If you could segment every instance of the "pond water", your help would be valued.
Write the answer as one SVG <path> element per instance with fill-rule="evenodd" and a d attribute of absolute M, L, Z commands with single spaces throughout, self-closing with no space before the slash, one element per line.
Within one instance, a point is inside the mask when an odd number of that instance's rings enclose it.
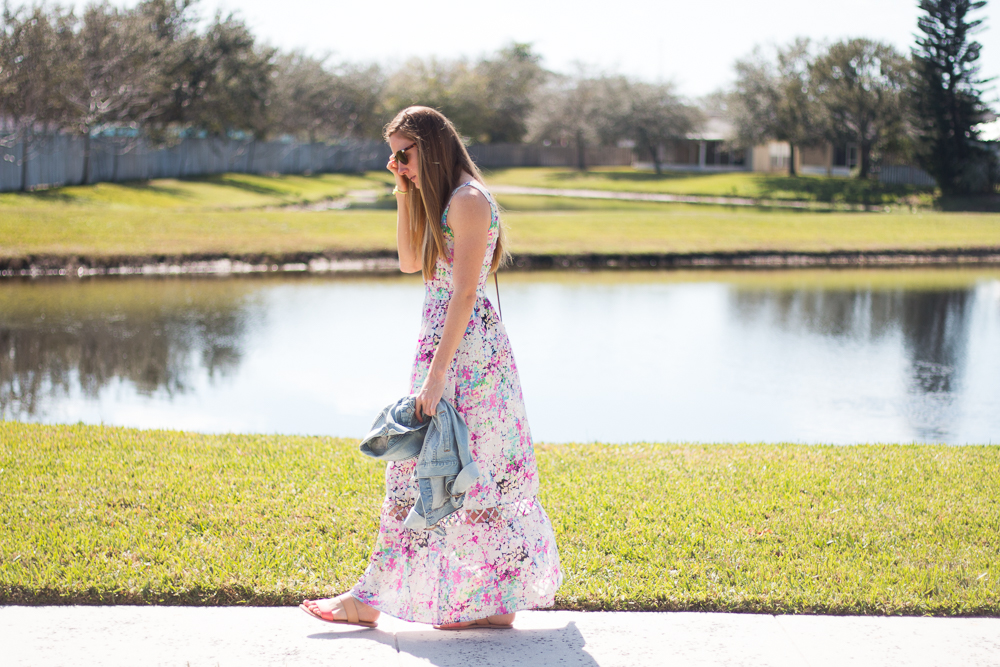
<path fill-rule="evenodd" d="M 818 443 L 893 442 L 997 443 L 1000 439 L 1000 270 L 508 274 L 500 276 L 503 313 L 517 359 L 533 434 L 538 441 L 784 441 Z M 301 278 L 137 279 L 0 283 L 0 414 L 1 418 L 56 423 L 95 423 L 217 432 L 264 432 L 361 436 L 381 407 L 407 392 L 424 288 L 418 278 Z"/>

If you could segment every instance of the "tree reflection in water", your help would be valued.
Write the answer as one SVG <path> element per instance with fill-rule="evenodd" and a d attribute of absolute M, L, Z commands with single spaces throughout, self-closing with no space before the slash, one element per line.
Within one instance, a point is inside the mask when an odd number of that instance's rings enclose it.
<path fill-rule="evenodd" d="M 828 337 L 868 341 L 895 335 L 901 335 L 909 363 L 909 400 L 905 407 L 906 418 L 921 440 L 946 441 L 956 420 L 955 395 L 967 362 L 966 352 L 970 331 L 972 289 L 894 289 L 880 290 L 867 287 L 854 289 L 808 288 L 789 290 L 736 291 L 734 295 L 736 312 L 743 319 L 757 319 L 764 315 L 782 329 L 795 332 L 803 331 Z"/>
<path fill-rule="evenodd" d="M 43 417 L 49 401 L 77 390 L 91 399 L 116 380 L 128 380 L 140 394 L 149 395 L 162 391 L 169 396 L 190 392 L 192 375 L 205 372 L 210 379 L 226 376 L 239 366 L 249 313 L 242 291 L 213 282 L 178 280 L 132 280 L 69 285 L 63 281 L 6 285 L 0 293 L 0 417 L 10 419 Z"/>

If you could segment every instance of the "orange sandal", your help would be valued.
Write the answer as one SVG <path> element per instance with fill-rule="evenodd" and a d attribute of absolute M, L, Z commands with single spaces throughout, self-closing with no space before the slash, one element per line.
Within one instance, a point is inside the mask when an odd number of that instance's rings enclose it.
<path fill-rule="evenodd" d="M 449 625 L 437 625 L 432 627 L 439 630 L 456 631 L 474 629 L 496 629 L 498 630 L 513 629 L 513 623 L 495 623 L 490 621 L 489 618 L 485 618 L 472 621 L 470 621 L 449 627 Z"/>
<path fill-rule="evenodd" d="M 377 627 L 377 622 L 367 621 L 360 620 L 356 600 L 349 594 L 343 594 L 332 599 L 339 601 L 342 608 L 346 614 L 347 619 L 339 619 L 333 618 L 333 612 L 329 611 L 325 612 L 321 611 L 318 613 L 307 607 L 306 603 L 315 601 L 306 600 L 298 607 L 311 616 L 319 620 L 330 623 L 339 624 L 352 625 L 371 628 Z"/>

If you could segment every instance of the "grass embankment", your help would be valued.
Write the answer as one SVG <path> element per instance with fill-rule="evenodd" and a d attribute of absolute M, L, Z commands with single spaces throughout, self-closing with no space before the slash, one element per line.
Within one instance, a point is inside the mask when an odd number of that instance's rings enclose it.
<path fill-rule="evenodd" d="M 1000 503 L 994 474 L 1000 464 L 1000 447 L 733 445 L 641 445 L 538 446 L 544 502 L 556 528 L 566 580 L 556 606 L 577 609 L 675 609 L 766 612 L 971 615 L 1000 613 Z M 43 426 L 0 421 L 0 509 L 4 538 L 0 543 L 0 603 L 54 603 L 293 604 L 305 596 L 329 595 L 348 588 L 361 573 L 372 546 L 382 492 L 382 465 L 358 454 L 354 440 L 276 436 L 210 435 L 83 426 Z"/>
<path fill-rule="evenodd" d="M 716 173 L 668 171 L 658 175 L 653 172 L 625 167 L 598 167 L 583 172 L 564 168 L 517 168 L 488 171 L 488 181 L 493 184 L 558 189 L 576 189 L 722 197 L 734 197 L 766 200 L 820 202 L 832 204 L 897 205 L 929 207 L 934 201 L 934 188 L 918 186 L 884 184 L 879 181 L 819 176 L 795 176 L 750 172 L 728 172 Z"/>
<path fill-rule="evenodd" d="M 343 210 L 312 211 L 286 205 L 342 197 L 355 190 L 387 190 L 388 174 L 291 176 L 269 178 L 236 174 L 191 181 L 172 180 L 65 188 L 34 193 L 0 195 L 0 258 L 43 256 L 71 257 L 229 255 L 388 251 L 395 248 L 395 217 L 392 201 Z M 931 211 L 882 213 L 816 212 L 522 196 L 500 197 L 510 229 L 511 249 L 517 253 L 536 254 L 733 252 L 977 248 L 1000 246 L 1000 214 L 950 213 Z M 703 180 L 741 178 L 746 180 L 755 174 L 723 174 L 697 177 Z M 490 179 L 501 182 L 513 172 L 549 173 L 553 170 L 509 170 Z"/>

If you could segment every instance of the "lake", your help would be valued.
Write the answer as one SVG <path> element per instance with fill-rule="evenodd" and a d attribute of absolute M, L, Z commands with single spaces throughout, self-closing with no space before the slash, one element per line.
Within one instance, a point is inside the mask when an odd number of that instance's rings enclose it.
<path fill-rule="evenodd" d="M 519 367 L 532 432 L 537 441 L 748 441 L 824 443 L 893 442 L 995 443 L 1000 441 L 1000 270 L 925 270 L 712 272 L 503 273 L 500 278 L 503 313 Z M 419 323 L 423 288 L 419 277 L 298 277 L 242 278 L 145 278 L 0 282 L 0 414 L 1 418 L 54 423 L 93 423 L 192 430 L 362 436 L 382 406 L 406 393 Z"/>

